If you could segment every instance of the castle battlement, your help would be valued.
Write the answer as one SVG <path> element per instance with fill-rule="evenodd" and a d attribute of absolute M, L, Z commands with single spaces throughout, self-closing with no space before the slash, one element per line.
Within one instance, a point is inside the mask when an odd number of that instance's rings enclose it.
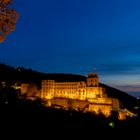
<path fill-rule="evenodd" d="M 26 96 L 29 99 L 42 98 L 47 106 L 61 108 L 67 109 L 70 108 L 77 110 L 81 110 L 85 112 L 89 111 L 90 112 L 98 113 L 102 112 L 105 116 L 109 116 L 113 110 L 118 111 L 119 115 L 119 119 L 124 119 L 127 115 L 132 116 L 132 114 L 123 111 L 120 107 L 119 100 L 115 98 L 111 98 L 107 96 L 107 94 L 105 90 L 105 88 L 101 87 L 99 83 L 99 77 L 98 75 L 94 73 L 89 73 L 86 78 L 81 78 L 84 80 L 65 79 L 61 80 L 61 78 L 57 78 L 57 80 L 54 80 L 51 76 L 51 79 L 46 79 L 41 81 L 41 89 L 38 88 L 37 85 L 29 83 L 23 83 L 20 88 L 21 90 L 21 94 Z"/>
<path fill-rule="evenodd" d="M 99 87 L 99 78 L 97 74 L 95 74 L 91 73 L 93 74 L 88 74 L 86 81 L 70 82 L 60 82 L 53 80 L 42 80 L 41 97 L 45 99 L 52 99 L 56 97 L 64 98 L 77 99 L 82 100 L 86 100 L 94 98 L 100 98 L 105 97 L 105 93 L 104 92 L 105 90 L 101 87 Z"/>
<path fill-rule="evenodd" d="M 42 98 L 49 101 L 49 106 L 51 106 L 54 102 L 55 106 L 57 104 L 67 107 L 66 106 L 68 106 L 68 103 L 66 103 L 67 100 L 73 102 L 78 100 L 83 102 L 82 105 L 83 105 L 85 101 L 85 106 L 87 106 L 87 101 L 88 103 L 88 107 L 87 111 L 93 111 L 97 113 L 97 112 L 102 111 L 107 117 L 113 109 L 119 109 L 119 102 L 117 99 L 109 98 L 108 98 L 104 88 L 99 86 L 99 77 L 98 75 L 94 73 L 89 73 L 85 81 L 71 82 L 67 81 L 63 82 L 56 81 L 51 79 L 43 80 L 42 79 L 41 88 L 41 98 Z M 80 107 L 80 103 L 76 106 Z M 58 99 L 56 104 L 56 100 L 54 99 Z M 65 99 L 65 104 L 64 106 L 64 101 Z M 75 107 L 74 107 L 75 109 L 77 108 Z M 64 100 L 62 101 L 63 98 Z"/>

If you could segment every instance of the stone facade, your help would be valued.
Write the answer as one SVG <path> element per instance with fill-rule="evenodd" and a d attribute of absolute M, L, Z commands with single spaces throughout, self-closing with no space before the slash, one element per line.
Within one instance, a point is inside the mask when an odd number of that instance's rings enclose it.
<path fill-rule="evenodd" d="M 54 104 L 58 104 L 62 106 L 65 106 L 64 108 L 66 108 L 68 105 L 65 100 L 67 99 L 67 101 L 72 100 L 71 102 L 74 104 L 73 102 L 77 100 L 82 101 L 87 103 L 88 101 L 88 109 L 86 108 L 87 111 L 93 111 L 96 113 L 101 112 L 107 116 L 109 116 L 111 111 L 114 110 L 118 110 L 119 108 L 119 102 L 117 99 L 109 98 L 108 99 L 106 92 L 105 94 L 105 89 L 99 86 L 99 78 L 97 74 L 92 73 L 87 75 L 86 81 L 70 82 L 72 81 L 60 82 L 56 81 L 51 79 L 52 80 L 42 80 L 41 86 L 41 98 L 43 98 L 45 100 L 49 100 L 49 105 L 51 106 Z M 59 100 L 59 104 L 57 100 L 57 102 L 55 102 L 55 98 L 56 99 L 61 99 L 61 101 Z M 80 104 L 77 104 L 77 106 L 81 107 Z M 76 109 L 78 108 L 73 108 Z M 62 100 L 63 98 L 63 102 Z M 64 104 L 65 101 L 65 105 Z"/>
<path fill-rule="evenodd" d="M 42 98 L 48 99 L 52 99 L 56 97 L 66 98 L 75 99 L 84 100 L 96 98 L 101 98 L 106 96 L 105 92 L 104 94 L 104 89 L 101 87 L 99 87 L 99 78 L 97 74 L 89 74 L 87 78 L 87 81 L 71 82 L 57 82 L 54 80 L 43 80 L 42 83 L 42 95 L 41 93 Z"/>
<path fill-rule="evenodd" d="M 99 78 L 97 74 L 93 74 L 88 74 L 88 75 L 85 81 L 76 81 L 78 82 L 68 81 L 63 82 L 52 80 L 53 79 L 42 80 L 41 85 L 41 89 L 39 89 L 37 85 L 33 83 L 22 83 L 20 87 L 21 93 L 21 95 L 23 95 L 28 99 L 34 100 L 37 98 L 42 98 L 47 107 L 48 106 L 58 108 L 68 109 L 70 108 L 78 111 L 89 112 L 93 112 L 97 114 L 102 113 L 106 116 L 109 116 L 111 113 L 111 111 L 117 111 L 119 115 L 118 116 L 119 119 L 125 119 L 127 115 L 131 117 L 136 115 L 135 114 L 127 110 L 123 110 L 120 108 L 119 101 L 118 99 L 112 98 L 107 97 L 107 95 L 104 88 L 99 86 Z M 13 86 L 15 89 L 19 89 L 19 86 L 15 85 Z"/>

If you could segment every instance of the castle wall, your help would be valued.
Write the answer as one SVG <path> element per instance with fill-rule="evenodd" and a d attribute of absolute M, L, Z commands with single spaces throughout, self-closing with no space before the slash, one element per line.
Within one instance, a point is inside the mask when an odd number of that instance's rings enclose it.
<path fill-rule="evenodd" d="M 93 103 L 89 105 L 89 111 L 94 112 L 97 114 L 101 113 L 100 112 L 104 114 L 105 116 L 109 116 L 111 113 L 112 109 L 113 109 L 111 105 L 97 104 Z"/>
<path fill-rule="evenodd" d="M 57 82 L 54 80 L 43 80 L 42 83 L 42 92 L 41 97 L 47 99 L 54 99 L 52 98 L 56 97 L 72 99 L 85 100 L 89 98 L 105 97 L 104 96 L 104 90 L 103 88 L 98 86 L 99 84 L 99 80 L 98 76 L 94 74 L 90 74 L 88 78 L 87 79 L 87 83 L 86 81 L 72 82 Z"/>
<path fill-rule="evenodd" d="M 52 106 L 56 104 L 57 105 L 64 106 L 62 107 L 67 108 L 70 106 L 75 109 L 79 108 L 78 107 L 82 109 L 88 104 L 89 105 L 88 110 L 90 111 L 94 111 L 97 113 L 100 109 L 104 114 L 109 115 L 111 110 L 114 109 L 116 110 L 119 109 L 119 102 L 117 99 L 109 98 L 108 98 L 104 88 L 100 87 L 99 86 L 99 78 L 97 74 L 89 74 L 86 81 L 72 82 L 57 82 L 54 80 L 43 80 L 42 83 L 41 94 L 41 98 L 46 99 L 52 102 L 49 102 Z"/>
<path fill-rule="evenodd" d="M 55 106 L 59 106 L 66 109 L 70 108 L 76 110 L 84 110 L 86 107 L 87 109 L 90 103 L 86 101 L 77 100 L 69 99 L 68 99 L 55 98 L 51 100 L 51 105 L 53 106 L 57 105 Z"/>
<path fill-rule="evenodd" d="M 53 107 L 57 107 L 58 109 L 58 107 L 66 109 L 70 108 L 78 111 L 81 110 L 79 111 L 84 111 L 84 112 L 88 111 L 93 112 L 97 114 L 102 113 L 106 116 L 109 116 L 111 112 L 113 109 L 112 105 L 101 104 L 95 103 L 91 103 L 87 101 L 83 101 L 79 100 L 67 99 L 55 98 L 51 100 L 51 106 Z M 49 101 L 50 103 L 50 100 Z"/>
<path fill-rule="evenodd" d="M 54 80 L 42 80 L 41 86 L 41 90 L 38 89 L 37 85 L 33 84 L 21 84 L 21 88 L 20 86 L 22 96 L 23 94 L 27 95 L 27 98 L 31 98 L 35 99 L 36 97 L 40 97 L 46 101 L 46 106 L 55 107 L 61 108 L 61 107 L 66 109 L 71 108 L 77 110 L 94 112 L 98 114 L 98 113 L 102 112 L 105 116 L 109 116 L 112 110 L 114 110 L 118 111 L 119 115 L 119 119 L 123 119 L 127 116 L 132 116 L 136 115 L 128 111 L 124 111 L 120 110 L 119 100 L 117 99 L 112 98 L 108 98 L 104 88 L 99 86 L 99 78 L 97 74 L 89 74 L 86 81 L 72 82 L 57 82 Z"/>

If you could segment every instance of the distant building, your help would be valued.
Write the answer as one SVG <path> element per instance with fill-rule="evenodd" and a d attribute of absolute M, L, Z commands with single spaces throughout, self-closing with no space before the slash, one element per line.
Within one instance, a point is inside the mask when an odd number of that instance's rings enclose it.
<path fill-rule="evenodd" d="M 87 111 L 92 111 L 96 113 L 97 113 L 101 112 L 107 116 L 109 116 L 112 110 L 119 110 L 119 103 L 118 99 L 110 98 L 108 98 L 104 88 L 99 86 L 99 78 L 97 74 L 92 73 L 87 75 L 86 81 L 82 81 L 74 82 L 69 81 L 63 82 L 52 80 L 46 79 L 48 80 L 42 80 L 41 86 L 41 98 L 48 100 L 49 104 L 49 106 L 52 106 L 54 104 L 58 104 L 64 106 L 62 103 L 62 99 L 65 99 L 73 101 L 77 101 L 77 100 L 81 101 L 86 102 L 85 107 L 86 105 L 87 107 L 86 110 Z M 58 102 L 58 101 L 54 103 L 55 98 L 56 99 L 61 99 L 59 103 Z M 88 107 L 87 105 L 87 101 L 88 103 Z M 80 103 L 79 106 L 80 108 Z"/>
<path fill-rule="evenodd" d="M 33 100 L 37 98 L 42 98 L 45 102 L 46 100 L 46 106 L 68 109 L 69 108 L 86 112 L 93 112 L 97 114 L 102 112 L 105 116 L 109 116 L 111 113 L 111 111 L 118 111 L 118 118 L 121 119 L 125 119 L 127 115 L 131 117 L 136 115 L 127 110 L 123 110 L 120 108 L 119 101 L 118 99 L 112 98 L 107 97 L 107 95 L 104 88 L 99 86 L 99 77 L 97 74 L 91 73 L 86 78 L 86 80 L 80 81 L 71 81 L 67 80 L 67 81 L 55 80 L 50 79 L 44 80 L 41 81 L 41 89 L 39 89 L 37 85 L 33 83 L 22 83 L 20 87 L 21 92 L 21 96 L 22 95 L 28 99 L 29 99 Z M 19 86 L 15 85 L 15 89 L 19 89 Z"/>

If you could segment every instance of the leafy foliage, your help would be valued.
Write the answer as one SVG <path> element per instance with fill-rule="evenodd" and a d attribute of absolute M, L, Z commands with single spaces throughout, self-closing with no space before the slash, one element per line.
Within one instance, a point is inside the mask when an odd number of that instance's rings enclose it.
<path fill-rule="evenodd" d="M 11 32 L 15 30 L 16 24 L 17 21 L 19 17 L 19 13 L 17 13 L 17 11 L 10 7 L 13 2 L 12 0 L 0 0 L 0 43 L 2 43 L 5 39 L 7 35 Z"/>

